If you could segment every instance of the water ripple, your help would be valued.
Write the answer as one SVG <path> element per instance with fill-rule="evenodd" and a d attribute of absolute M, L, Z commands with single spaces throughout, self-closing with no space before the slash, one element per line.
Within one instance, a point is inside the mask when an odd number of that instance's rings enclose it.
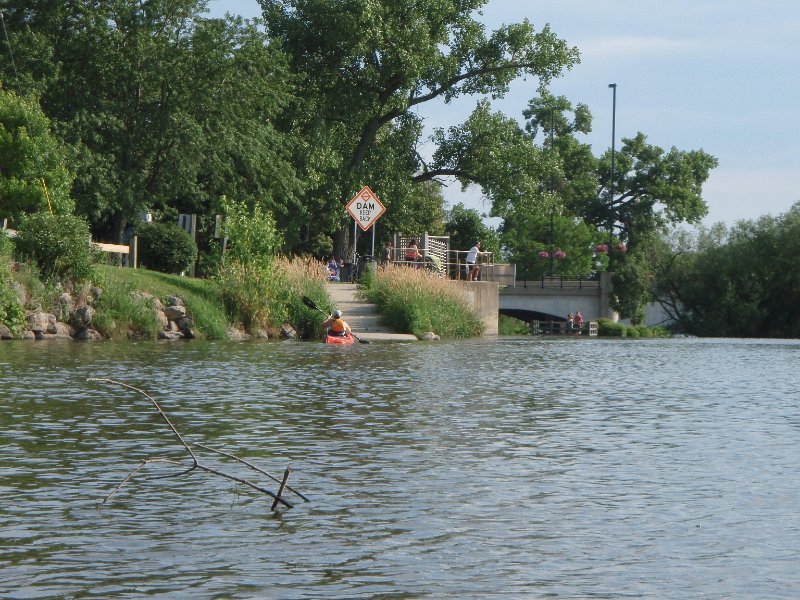
<path fill-rule="evenodd" d="M 800 590 L 795 566 L 800 558 L 798 407 L 800 343 L 760 340 L 545 340 L 510 338 L 435 344 L 377 344 L 331 349 L 318 344 L 256 343 L 0 345 L 0 449 L 0 597 L 284 597 L 482 597 L 491 595 L 637 598 L 740 597 L 795 598 Z M 145 458 L 166 457 L 185 462 L 186 453 L 146 399 L 121 388 L 86 382 L 87 377 L 109 377 L 148 390 L 187 438 L 230 451 L 278 475 L 291 463 L 291 485 L 313 500 L 281 515 L 271 515 L 268 500 L 235 483 L 196 472 L 180 478 L 154 478 L 177 467 L 152 463 L 100 510 L 97 505 Z M 197 451 L 209 465 L 251 476 L 224 457 Z"/>

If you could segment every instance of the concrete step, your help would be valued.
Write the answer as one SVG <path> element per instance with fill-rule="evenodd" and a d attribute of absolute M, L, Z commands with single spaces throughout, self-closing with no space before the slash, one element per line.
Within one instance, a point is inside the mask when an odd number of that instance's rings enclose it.
<path fill-rule="evenodd" d="M 374 304 L 357 300 L 356 295 L 359 285 L 348 283 L 331 282 L 326 285 L 327 291 L 335 307 L 343 312 L 343 317 L 348 323 L 356 334 L 363 339 L 370 341 L 417 341 L 413 334 L 397 331 L 381 322 L 382 318 Z"/>

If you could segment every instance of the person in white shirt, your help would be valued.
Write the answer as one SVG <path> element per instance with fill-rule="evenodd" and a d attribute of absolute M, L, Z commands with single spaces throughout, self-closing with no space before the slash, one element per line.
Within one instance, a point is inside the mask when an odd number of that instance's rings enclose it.
<path fill-rule="evenodd" d="M 484 254 L 480 251 L 481 241 L 476 241 L 472 248 L 467 252 L 466 261 L 468 268 L 468 272 L 467 281 L 479 281 L 480 267 L 477 263 L 477 259 L 479 255 Z"/>

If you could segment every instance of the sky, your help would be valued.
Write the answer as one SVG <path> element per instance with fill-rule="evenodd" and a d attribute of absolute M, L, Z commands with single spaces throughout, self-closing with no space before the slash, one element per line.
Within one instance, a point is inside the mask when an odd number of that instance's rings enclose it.
<path fill-rule="evenodd" d="M 538 32 L 547 23 L 558 36 L 581 51 L 581 63 L 550 84 L 551 93 L 588 106 L 593 116 L 593 132 L 584 139 L 598 156 L 612 146 L 612 83 L 616 83 L 616 149 L 620 148 L 622 139 L 643 132 L 650 143 L 666 149 L 705 150 L 720 161 L 702 190 L 710 211 L 703 224 L 722 222 L 730 226 L 741 219 L 755 219 L 767 213 L 778 217 L 800 199 L 800 34 L 800 3 L 796 0 L 566 0 L 542 2 L 526 0 L 488 0 L 478 18 L 489 30 L 527 18 Z M 420 108 L 428 128 L 449 127 L 463 122 L 476 106 L 477 96 Z M 515 81 L 506 97 L 491 102 L 494 109 L 520 120 L 530 98 L 536 95 L 537 80 Z M 212 17 L 228 12 L 250 18 L 261 15 L 257 0 L 208 0 Z M 444 189 L 449 206 L 459 202 L 483 212 L 490 210 L 476 187 L 463 192 L 455 182 Z"/>

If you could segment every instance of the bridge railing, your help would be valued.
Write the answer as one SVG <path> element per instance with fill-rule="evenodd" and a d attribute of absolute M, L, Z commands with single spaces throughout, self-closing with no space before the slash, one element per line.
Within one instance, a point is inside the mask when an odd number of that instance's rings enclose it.
<path fill-rule="evenodd" d="M 537 288 L 572 289 L 595 288 L 600 287 L 600 279 L 599 275 L 584 275 L 586 276 L 568 277 L 543 277 L 531 280 L 524 279 L 516 281 L 516 286 L 526 288 Z"/>
<path fill-rule="evenodd" d="M 529 327 L 532 335 L 581 335 L 594 337 L 598 335 L 598 321 L 590 321 L 579 324 L 573 323 L 566 321 L 544 321 L 534 320 L 529 323 Z"/>

